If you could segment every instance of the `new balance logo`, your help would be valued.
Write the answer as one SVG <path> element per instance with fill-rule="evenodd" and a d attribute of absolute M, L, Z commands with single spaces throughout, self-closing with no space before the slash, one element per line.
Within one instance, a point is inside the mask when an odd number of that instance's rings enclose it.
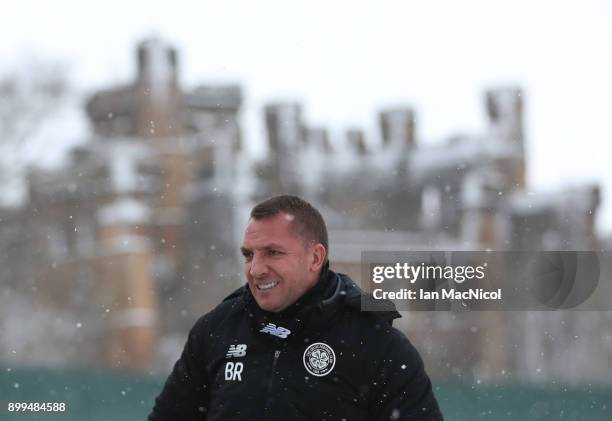
<path fill-rule="evenodd" d="M 290 330 L 283 327 L 277 326 L 274 324 L 270 323 L 264 327 L 260 330 L 260 332 L 267 333 L 271 335 L 276 336 L 280 338 L 287 338 L 288 336 L 291 332 Z"/>
<path fill-rule="evenodd" d="M 226 358 L 237 357 L 244 357 L 246 354 L 247 345 L 245 344 L 240 344 L 236 345 L 230 345 L 230 346 L 226 355 Z"/>

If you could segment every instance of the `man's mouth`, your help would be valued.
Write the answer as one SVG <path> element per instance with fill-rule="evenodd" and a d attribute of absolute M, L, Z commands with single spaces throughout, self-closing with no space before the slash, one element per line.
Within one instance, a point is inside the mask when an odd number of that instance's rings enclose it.
<path fill-rule="evenodd" d="M 256 285 L 256 288 L 261 291 L 268 290 L 273 288 L 279 284 L 279 282 L 277 281 L 272 281 L 272 282 L 261 284 Z"/>

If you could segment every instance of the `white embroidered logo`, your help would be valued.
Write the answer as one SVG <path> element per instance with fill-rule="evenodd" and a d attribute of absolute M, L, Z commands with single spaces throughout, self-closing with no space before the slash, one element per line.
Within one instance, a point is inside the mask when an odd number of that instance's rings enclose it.
<path fill-rule="evenodd" d="M 226 355 L 226 358 L 237 357 L 244 357 L 246 354 L 247 345 L 245 344 L 240 344 L 236 345 L 230 345 L 229 349 Z"/>
<path fill-rule="evenodd" d="M 283 327 L 278 326 L 278 328 L 275 324 L 269 323 L 268 324 L 260 330 L 260 332 L 267 333 L 271 335 L 276 336 L 280 338 L 287 338 L 288 336 L 291 332 L 290 330 Z"/>
<path fill-rule="evenodd" d="M 324 343 L 315 343 L 306 348 L 303 357 L 304 365 L 307 371 L 311 374 L 318 377 L 325 376 L 333 370 L 336 360 L 335 353 L 331 347 Z"/>

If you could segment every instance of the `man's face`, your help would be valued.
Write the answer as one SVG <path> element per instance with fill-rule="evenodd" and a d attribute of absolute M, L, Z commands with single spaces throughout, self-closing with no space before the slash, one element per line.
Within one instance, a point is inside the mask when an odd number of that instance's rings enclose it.
<path fill-rule="evenodd" d="M 241 250 L 245 259 L 244 268 L 250 290 L 260 308 L 267 311 L 278 312 L 283 310 L 295 302 L 309 289 L 317 283 L 320 266 L 317 262 L 316 246 L 299 237 L 292 225 L 293 216 L 285 213 L 280 213 L 273 216 L 257 220 L 250 219 L 246 228 L 243 243 Z"/>

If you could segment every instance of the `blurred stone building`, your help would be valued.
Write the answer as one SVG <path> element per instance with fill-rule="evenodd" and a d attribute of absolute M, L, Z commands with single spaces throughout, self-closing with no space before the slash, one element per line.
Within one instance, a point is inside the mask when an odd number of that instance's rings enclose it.
<path fill-rule="evenodd" d="M 332 266 L 357 280 L 361 278 L 361 252 L 367 250 L 407 251 L 430 250 L 596 250 L 600 248 L 594 224 L 600 201 L 598 185 L 587 185 L 554 192 L 537 193 L 526 190 L 526 163 L 523 122 L 523 93 L 515 87 L 489 90 L 483 99 L 488 123 L 483 134 L 450 137 L 445 143 L 434 146 L 418 145 L 414 111 L 409 108 L 384 109 L 379 115 L 382 145 L 369 151 L 362 132 L 354 128 L 346 132 L 345 144 L 331 151 L 325 131 L 307 128 L 299 104 L 277 104 L 266 109 L 270 155 L 258 168 L 258 186 L 254 190 L 258 199 L 282 191 L 294 191 L 317 203 L 329 221 Z M 610 337 L 609 319 L 602 313 L 578 312 L 477 312 L 420 311 L 407 313 L 398 323 L 423 350 L 431 374 L 436 377 L 462 376 L 486 380 L 516 378 L 537 381 L 556 379 L 572 382 L 585 380 L 606 381 L 605 371 L 611 369 L 611 349 L 605 339 Z M 569 371 L 565 361 L 577 354 L 585 355 Z M 608 309 L 612 300 L 610 296 L 604 299 Z"/>
<path fill-rule="evenodd" d="M 2 256 L 16 263 L 3 276 L 17 288 L 34 293 L 36 307 L 48 309 L 48 314 L 67 314 L 87 333 L 71 363 L 141 370 L 150 368 L 156 358 L 157 343 L 160 333 L 177 328 L 182 329 L 193 320 L 188 305 L 200 296 L 189 291 L 191 269 L 186 268 L 187 257 L 198 252 L 187 248 L 190 233 L 185 228 L 189 210 L 186 204 L 189 189 L 220 167 L 220 163 L 228 163 L 218 172 L 230 182 L 235 167 L 232 162 L 240 148 L 238 113 L 241 102 L 241 89 L 237 86 L 202 86 L 187 92 L 178 85 L 178 62 L 175 50 L 154 39 L 142 42 L 137 48 L 137 75 L 132 83 L 99 92 L 89 99 L 86 109 L 94 134 L 86 145 L 73 150 L 70 162 L 59 171 L 33 170 L 29 176 L 29 201 L 21 212 L 5 212 L 1 227 L 4 248 Z M 203 293 L 211 301 L 218 301 L 228 288 L 221 285 L 215 293 L 213 284 Z M 218 208 L 216 216 L 207 210 L 201 227 L 211 217 L 232 218 L 227 208 Z M 207 305 L 204 299 L 204 307 L 194 306 L 194 311 L 201 312 Z"/>
<path fill-rule="evenodd" d="M 263 110 L 269 140 L 265 159 L 251 159 L 242 144 L 240 122 L 241 91 L 239 86 L 204 86 L 185 91 L 178 82 L 178 57 L 176 51 L 159 40 L 146 40 L 137 47 L 137 74 L 133 83 L 95 93 L 85 107 L 94 132 L 91 141 L 73 151 L 69 164 L 59 171 L 33 171 L 29 177 L 30 201 L 20 212 L 3 211 L 0 223 L 1 256 L 11 268 L 0 275 L 15 288 L 34 293 L 36 305 L 74 315 L 88 335 L 81 342 L 73 363 L 140 370 L 164 366 L 176 358 L 188 329 L 196 319 L 244 281 L 238 247 L 251 205 L 266 197 L 283 191 L 301 195 L 319 206 L 329 224 L 332 266 L 359 279 L 362 250 L 592 250 L 598 247 L 594 221 L 599 204 L 598 186 L 585 186 L 554 193 L 536 194 L 527 190 L 522 91 L 516 88 L 493 89 L 485 94 L 486 130 L 481 134 L 450 137 L 445 143 L 430 147 L 419 143 L 415 111 L 409 107 L 388 108 L 379 113 L 381 143 L 375 148 L 358 127 L 348 130 L 342 142 L 332 142 L 326 129 L 309 126 L 299 103 L 272 103 Z M 434 377 L 460 376 L 498 379 L 510 374 L 526 379 L 579 378 L 586 372 L 594 381 L 602 377 L 592 360 L 611 362 L 612 350 L 604 346 L 568 376 L 563 366 L 567 353 L 580 346 L 570 340 L 586 323 L 595 327 L 592 342 L 611 332 L 601 317 L 562 314 L 456 313 L 419 311 L 406 314 L 399 324 L 420 348 Z"/>

